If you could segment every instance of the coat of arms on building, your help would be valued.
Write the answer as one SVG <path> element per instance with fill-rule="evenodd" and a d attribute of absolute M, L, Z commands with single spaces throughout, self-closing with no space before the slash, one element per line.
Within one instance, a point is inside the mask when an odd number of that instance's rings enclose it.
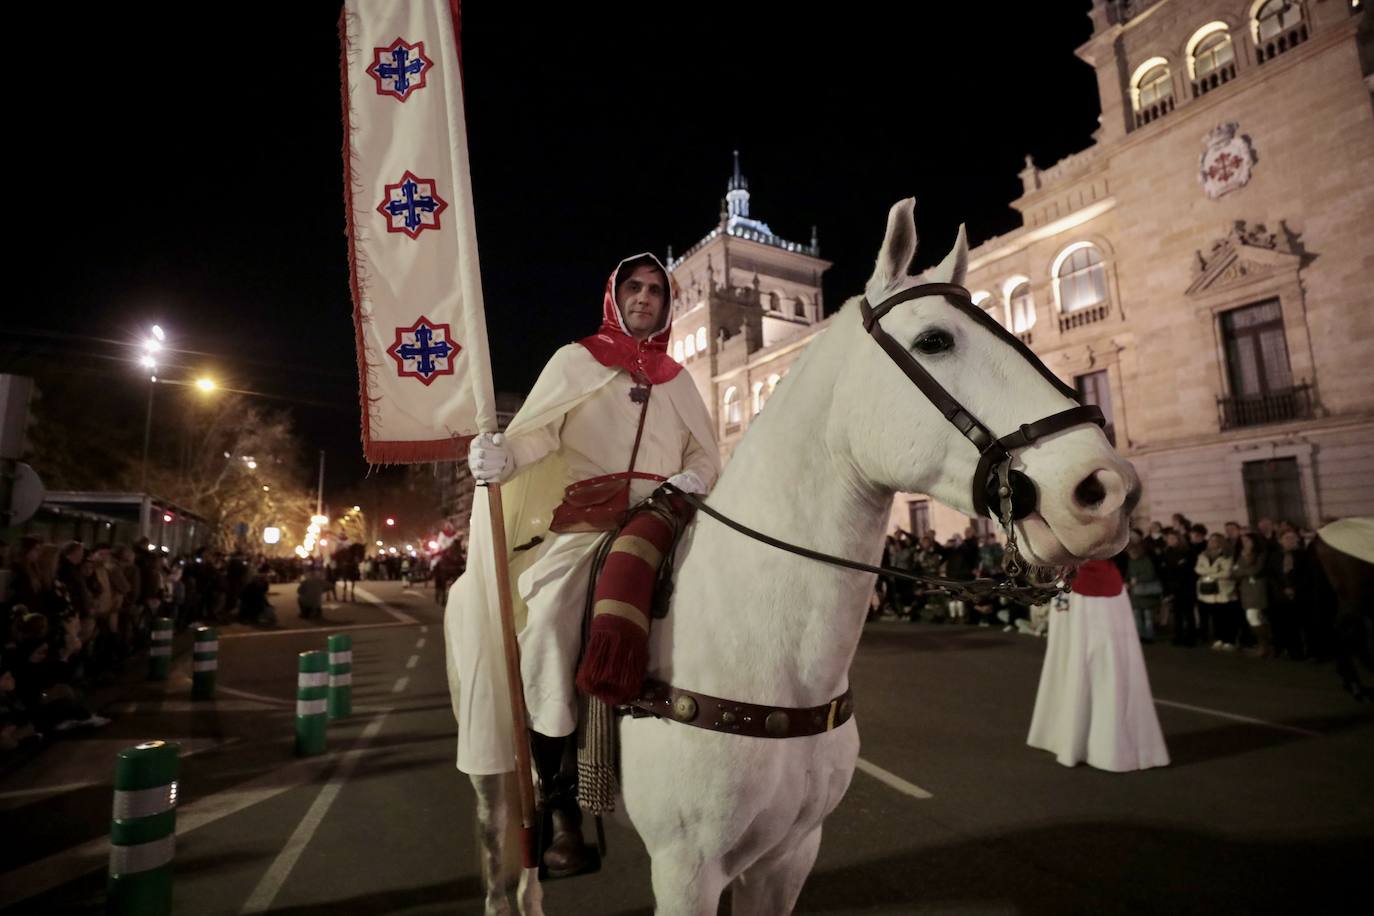
<path fill-rule="evenodd" d="M 1238 134 L 1238 125 L 1235 121 L 1217 125 L 1204 136 L 1204 151 L 1201 156 L 1199 166 L 1199 179 L 1204 191 L 1210 199 L 1216 199 L 1248 183 L 1256 157 L 1248 136 Z"/>

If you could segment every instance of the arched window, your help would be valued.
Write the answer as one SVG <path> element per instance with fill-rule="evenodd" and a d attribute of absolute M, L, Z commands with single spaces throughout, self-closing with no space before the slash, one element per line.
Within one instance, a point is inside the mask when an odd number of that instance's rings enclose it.
<path fill-rule="evenodd" d="M 1173 96 L 1170 71 L 1167 65 L 1161 64 L 1154 67 L 1148 71 L 1142 76 L 1137 84 L 1138 94 L 1138 108 L 1143 110 Z"/>
<path fill-rule="evenodd" d="M 674 344 L 673 357 L 677 362 L 681 363 L 684 358 L 684 344 L 682 339 L 678 339 Z"/>
<path fill-rule="evenodd" d="M 1257 9 L 1255 17 L 1256 32 L 1259 42 L 1265 42 L 1300 24 L 1303 18 L 1300 4 L 1289 0 L 1269 0 Z"/>
<path fill-rule="evenodd" d="M 1137 67 L 1130 82 L 1132 103 L 1135 114 L 1136 128 L 1172 112 L 1174 106 L 1173 81 L 1168 61 L 1161 57 L 1153 57 Z"/>
<path fill-rule="evenodd" d="M 754 382 L 752 386 L 752 411 L 755 416 L 761 411 L 763 404 L 762 392 L 763 386 L 763 382 Z"/>
<path fill-rule="evenodd" d="M 1089 308 L 1106 301 L 1106 285 L 1105 270 L 1100 253 L 1092 244 L 1080 243 L 1061 253 L 1055 276 L 1060 311 L 1067 313 Z"/>
<path fill-rule="evenodd" d="M 1233 45 L 1229 33 L 1222 29 L 1209 34 L 1199 42 L 1194 50 L 1192 59 L 1195 79 L 1202 80 L 1210 75 L 1227 67 L 1234 59 Z"/>
<path fill-rule="evenodd" d="M 780 374 L 774 373 L 768 377 L 767 382 L 768 393 L 771 395 L 776 388 L 781 378 Z"/>
<path fill-rule="evenodd" d="M 805 297 L 798 297 L 795 302 L 794 309 L 795 317 L 802 318 L 806 318 L 806 302 Z"/>
<path fill-rule="evenodd" d="M 1257 63 L 1262 64 L 1306 41 L 1308 34 L 1301 3 L 1294 0 L 1267 0 L 1267 2 L 1257 2 L 1253 10 L 1252 30 L 1255 37 Z"/>
<path fill-rule="evenodd" d="M 1030 329 L 1035 324 L 1035 311 L 1029 282 L 1022 282 L 1010 291 L 1008 298 L 1008 309 L 1011 321 L 1011 330 L 1016 333 L 1022 333 Z"/>
<path fill-rule="evenodd" d="M 741 407 L 738 389 L 734 385 L 726 389 L 723 400 L 723 409 L 726 431 L 731 432 L 737 429 L 741 422 Z"/>
<path fill-rule="evenodd" d="M 704 353 L 707 351 L 707 339 L 706 330 L 704 327 L 698 329 L 695 335 L 696 347 L 699 352 Z"/>
<path fill-rule="evenodd" d="M 695 355 L 695 336 L 690 334 L 684 339 L 685 347 L 685 354 L 689 359 Z"/>

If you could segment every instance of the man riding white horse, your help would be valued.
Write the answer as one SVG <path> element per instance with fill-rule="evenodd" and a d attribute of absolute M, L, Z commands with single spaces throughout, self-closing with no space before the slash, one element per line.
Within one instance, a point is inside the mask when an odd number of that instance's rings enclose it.
<path fill-rule="evenodd" d="M 511 565 L 519 621 L 521 604 L 528 614 L 519 635 L 522 679 L 535 766 L 555 830 L 542 860 L 551 877 L 575 874 L 588 866 L 591 855 L 582 837 L 574 768 L 567 765 L 579 705 L 573 681 L 582 640 L 584 611 L 595 546 L 617 519 L 666 480 L 687 493 L 706 493 L 720 472 L 719 455 L 709 416 L 690 376 L 666 353 L 671 332 L 670 283 L 666 269 L 652 254 L 641 254 L 622 261 L 607 281 L 600 332 L 556 351 L 506 433 L 479 435 L 469 447 L 469 465 L 475 479 L 484 484 L 505 482 L 508 541 L 516 550 Z M 460 723 L 458 767 L 475 776 L 511 770 L 510 734 L 499 718 L 506 710 L 499 641 L 491 641 L 490 565 L 472 558 L 466 576 L 455 586 L 446 626 L 450 639 L 450 682 Z"/>

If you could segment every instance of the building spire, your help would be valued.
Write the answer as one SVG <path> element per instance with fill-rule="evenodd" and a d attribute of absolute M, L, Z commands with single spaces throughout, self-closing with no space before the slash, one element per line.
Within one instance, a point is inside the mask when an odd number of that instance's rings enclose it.
<path fill-rule="evenodd" d="M 749 218 L 749 198 L 748 183 L 741 171 L 739 159 L 739 150 L 734 150 L 733 155 L 734 159 L 733 174 L 727 184 L 727 195 L 728 211 L 730 216 Z"/>

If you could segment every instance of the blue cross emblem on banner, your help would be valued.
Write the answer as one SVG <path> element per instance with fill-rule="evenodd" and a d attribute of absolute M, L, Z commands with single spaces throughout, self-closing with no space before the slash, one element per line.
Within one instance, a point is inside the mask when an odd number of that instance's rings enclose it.
<path fill-rule="evenodd" d="M 435 180 L 415 176 L 408 169 L 398 183 L 385 185 L 385 195 L 377 209 L 388 221 L 388 231 L 403 233 L 413 239 L 426 229 L 440 229 L 440 214 L 449 206 L 437 193 Z"/>
<path fill-rule="evenodd" d="M 396 328 L 395 342 L 385 351 L 396 361 L 398 376 L 418 378 L 427 387 L 439 376 L 454 374 L 454 363 L 461 347 L 451 341 L 450 325 L 437 323 L 421 315 L 412 326 Z"/>
<path fill-rule="evenodd" d="M 392 96 L 401 102 L 406 102 L 412 93 L 425 87 L 428 74 L 435 64 L 424 54 L 424 42 L 408 43 L 400 36 L 387 48 L 374 48 L 374 61 L 365 71 L 376 80 L 376 94 Z"/>

